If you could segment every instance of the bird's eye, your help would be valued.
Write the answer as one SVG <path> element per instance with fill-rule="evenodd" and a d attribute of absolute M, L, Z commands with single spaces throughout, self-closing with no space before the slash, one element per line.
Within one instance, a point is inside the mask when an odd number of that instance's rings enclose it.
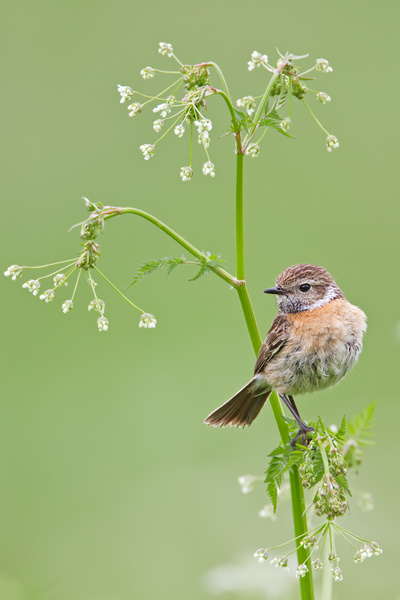
<path fill-rule="evenodd" d="M 305 292 L 309 291 L 311 286 L 309 285 L 311 284 L 306 283 L 304 284 L 303 284 L 299 287 L 300 291 L 304 293 Z"/>

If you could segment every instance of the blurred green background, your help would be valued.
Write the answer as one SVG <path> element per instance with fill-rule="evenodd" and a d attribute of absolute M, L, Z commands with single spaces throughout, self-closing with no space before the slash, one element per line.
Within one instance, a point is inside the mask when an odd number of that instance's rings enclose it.
<path fill-rule="evenodd" d="M 3 2 L 1 23 L 3 152 L 1 246 L 2 271 L 12 264 L 42 264 L 74 256 L 79 248 L 78 229 L 66 234 L 69 226 L 87 217 L 81 196 L 103 203 L 139 207 L 158 216 L 201 249 L 221 254 L 234 273 L 234 152 L 231 138 L 218 139 L 229 125 L 223 102 L 211 99 L 208 114 L 214 123 L 211 157 L 218 171 L 214 181 L 199 174 L 203 156 L 195 147 L 195 178 L 183 185 L 178 170 L 188 163 L 188 139 L 167 138 L 151 161 L 144 162 L 138 145 L 156 140 L 148 113 L 130 120 L 117 94 L 117 84 L 159 91 L 167 75 L 145 83 L 138 73 L 146 65 L 168 70 L 172 63 L 157 53 L 158 41 L 170 42 L 185 64 L 213 60 L 222 67 L 234 98 L 262 93 L 266 73 L 245 69 L 253 49 L 275 58 L 275 48 L 329 60 L 334 73 L 319 76 L 318 87 L 333 97 L 326 107 L 309 100 L 328 130 L 340 139 L 340 149 L 327 154 L 324 136 L 300 104 L 294 103 L 292 141 L 269 131 L 258 160 L 247 159 L 245 179 L 247 280 L 263 337 L 277 310 L 273 299 L 261 294 L 287 266 L 301 262 L 321 264 L 332 273 L 350 301 L 366 310 L 370 323 L 360 364 L 338 388 L 299 400 L 304 419 L 322 416 L 326 423 L 339 423 L 344 413 L 350 417 L 378 398 L 376 447 L 365 450 L 366 461 L 352 487 L 373 493 L 376 510 L 362 514 L 354 499 L 346 527 L 383 545 L 384 556 L 355 566 L 350 548 L 340 546 L 344 582 L 335 585 L 335 598 L 400 598 L 394 560 L 398 552 L 398 379 L 400 342 L 398 233 L 399 229 L 397 110 L 399 82 L 396 72 L 400 10 L 397 2 L 273 2 L 257 0 L 248 5 L 234 1 L 172 2 L 39 1 Z M 63 316 L 59 306 L 71 293 L 64 291 L 48 306 L 21 289 L 22 280 L 2 279 L 2 397 L 0 427 L 0 600 L 192 600 L 297 597 L 292 578 L 252 559 L 255 549 L 292 538 L 290 506 L 282 506 L 277 523 L 261 520 L 257 513 L 267 501 L 262 483 L 248 497 L 241 494 L 236 477 L 247 473 L 262 474 L 279 435 L 268 405 L 249 430 L 214 430 L 203 426 L 203 418 L 244 384 L 252 373 L 254 358 L 235 292 L 215 276 L 188 284 L 192 267 L 179 268 L 169 280 L 156 274 L 128 292 L 133 301 L 158 317 L 157 330 L 138 330 L 138 314 L 99 281 L 98 294 L 106 301 L 109 332 L 99 334 L 93 313 L 86 311 L 91 291 L 81 284 L 73 312 Z M 144 220 L 126 217 L 110 221 L 101 239 L 102 257 L 99 266 L 119 287 L 126 287 L 140 262 L 182 252 L 174 242 Z"/>

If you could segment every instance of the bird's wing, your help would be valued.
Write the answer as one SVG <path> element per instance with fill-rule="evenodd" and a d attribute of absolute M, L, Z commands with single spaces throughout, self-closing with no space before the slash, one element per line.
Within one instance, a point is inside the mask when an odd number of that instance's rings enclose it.
<path fill-rule="evenodd" d="M 254 374 L 260 373 L 268 362 L 282 349 L 286 342 L 288 337 L 288 330 L 290 326 L 284 314 L 278 313 L 271 326 L 266 339 L 263 344 L 258 355 L 255 367 Z"/>

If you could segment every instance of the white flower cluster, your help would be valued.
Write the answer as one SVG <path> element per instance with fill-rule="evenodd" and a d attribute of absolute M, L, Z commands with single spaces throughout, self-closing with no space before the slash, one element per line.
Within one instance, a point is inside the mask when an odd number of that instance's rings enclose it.
<path fill-rule="evenodd" d="M 253 143 L 252 143 L 248 145 L 245 151 L 245 154 L 250 156 L 253 158 L 258 157 L 258 156 L 260 153 L 260 148 L 257 144 Z"/>
<path fill-rule="evenodd" d="M 167 57 L 171 57 L 173 54 L 173 48 L 171 44 L 162 42 L 160 43 L 159 44 L 159 53 L 162 55 L 166 55 Z"/>
<path fill-rule="evenodd" d="M 299 565 L 296 571 L 296 578 L 300 578 L 305 576 L 308 572 L 308 568 L 304 563 Z"/>
<path fill-rule="evenodd" d="M 164 121 L 160 119 L 158 119 L 153 122 L 153 128 L 156 133 L 160 132 L 164 124 Z"/>
<path fill-rule="evenodd" d="M 150 67 L 146 67 L 140 71 L 140 74 L 145 80 L 153 78 L 155 75 L 155 70 L 152 68 Z"/>
<path fill-rule="evenodd" d="M 157 113 L 159 112 L 161 113 L 161 117 L 164 118 L 171 112 L 170 104 L 168 103 L 164 103 L 160 104 L 153 109 L 153 113 Z"/>
<path fill-rule="evenodd" d="M 66 287 L 68 284 L 67 280 L 66 282 L 66 277 L 64 274 L 58 273 L 53 279 L 55 288 L 65 285 Z"/>
<path fill-rule="evenodd" d="M 268 56 L 266 55 L 262 55 L 256 51 L 254 51 L 251 56 L 251 60 L 248 63 L 248 70 L 251 71 L 255 69 L 255 67 L 260 67 L 261 65 L 265 67 L 268 67 Z"/>
<path fill-rule="evenodd" d="M 100 299 L 95 299 L 90 302 L 88 307 L 88 311 L 94 310 L 102 314 L 104 313 L 105 307 L 105 302 Z"/>
<path fill-rule="evenodd" d="M 154 156 L 154 146 L 150 144 L 144 144 L 140 146 L 140 149 L 142 152 L 145 160 L 149 160 L 150 158 Z"/>
<path fill-rule="evenodd" d="M 178 138 L 182 138 L 185 132 L 185 129 L 183 125 L 184 124 L 180 124 L 176 126 L 174 130 L 174 134 L 178 136 Z"/>
<path fill-rule="evenodd" d="M 277 568 L 281 568 L 284 570 L 289 571 L 288 564 L 288 558 L 285 556 L 279 556 L 271 560 L 270 564 L 275 566 Z"/>
<path fill-rule="evenodd" d="M 46 290 L 43 294 L 41 294 L 39 298 L 42 300 L 45 300 L 46 303 L 48 303 L 53 300 L 55 296 L 55 292 L 54 289 L 48 289 L 50 290 Z"/>
<path fill-rule="evenodd" d="M 121 98 L 120 103 L 124 103 L 125 101 L 130 99 L 134 92 L 131 87 L 118 85 L 117 87 L 119 94 L 120 92 Z"/>
<path fill-rule="evenodd" d="M 365 559 L 373 556 L 382 554 L 382 550 L 376 542 L 372 542 L 368 544 L 365 542 L 363 547 L 355 553 L 354 558 L 355 563 L 362 563 Z"/>
<path fill-rule="evenodd" d="M 246 475 L 238 477 L 238 480 L 242 493 L 248 493 L 252 491 L 256 480 L 256 477 L 252 475 Z"/>
<path fill-rule="evenodd" d="M 108 321 L 104 316 L 102 316 L 97 319 L 97 324 L 99 331 L 107 331 L 108 329 L 109 322 Z"/>
<path fill-rule="evenodd" d="M 68 299 L 70 300 L 66 300 L 62 305 L 62 310 L 65 314 L 71 310 L 72 310 L 73 306 L 73 304 L 72 300 Z"/>
<path fill-rule="evenodd" d="M 247 113 L 250 117 L 255 111 L 255 109 L 256 103 L 253 97 L 251 96 L 247 96 L 237 100 L 237 106 L 240 107 L 246 108 Z"/>
<path fill-rule="evenodd" d="M 319 100 L 322 104 L 326 104 L 326 103 L 331 101 L 331 97 L 327 94 L 323 92 L 318 92 L 316 96 L 317 100 Z"/>
<path fill-rule="evenodd" d="M 135 116 L 141 112 L 143 107 L 143 105 L 139 103 L 132 103 L 132 104 L 128 106 L 129 113 L 129 117 L 131 117 Z"/>
<path fill-rule="evenodd" d="M 312 562 L 312 566 L 316 569 L 314 570 L 319 570 L 323 569 L 323 564 L 322 562 L 319 558 Z"/>
<path fill-rule="evenodd" d="M 210 175 L 212 178 L 215 177 L 215 168 L 214 164 L 210 161 L 205 162 L 202 169 L 204 175 Z"/>
<path fill-rule="evenodd" d="M 332 152 L 332 149 L 336 149 L 339 147 L 339 143 L 338 139 L 334 136 L 332 135 L 328 135 L 326 139 L 326 143 L 327 149 L 328 152 Z"/>
<path fill-rule="evenodd" d="M 269 504 L 265 506 L 258 512 L 258 515 L 262 518 L 270 518 L 272 522 L 273 521 L 277 521 L 277 517 L 275 513 L 274 514 L 274 509 L 272 504 Z"/>
<path fill-rule="evenodd" d="M 12 280 L 14 281 L 22 275 L 23 268 L 18 265 L 11 265 L 4 273 L 5 277 L 11 276 Z"/>
<path fill-rule="evenodd" d="M 205 148 L 209 147 L 211 139 L 210 138 L 209 132 L 212 128 L 212 122 L 208 119 L 204 118 L 199 121 L 195 121 L 194 124 L 196 125 L 198 133 L 198 143 L 203 144 Z"/>
<path fill-rule="evenodd" d="M 143 313 L 140 318 L 139 323 L 139 327 L 142 328 L 155 328 L 157 323 L 156 319 L 155 319 L 154 315 L 153 315 L 149 313 Z"/>
<path fill-rule="evenodd" d="M 182 179 L 182 181 L 189 181 L 192 179 L 193 175 L 193 169 L 189 166 L 185 167 L 182 167 L 181 169 L 180 176 Z"/>
<path fill-rule="evenodd" d="M 264 548 L 260 548 L 254 553 L 254 557 L 257 558 L 258 562 L 262 563 L 266 561 L 268 558 L 268 552 Z"/>
<path fill-rule="evenodd" d="M 335 583 L 337 581 L 342 581 L 343 579 L 343 577 L 342 570 L 338 567 L 331 569 L 332 575 L 334 579 Z"/>
<path fill-rule="evenodd" d="M 35 280 L 31 279 L 22 285 L 23 288 L 27 288 L 29 292 L 31 292 L 35 297 L 38 293 L 39 288 L 40 290 L 40 284 L 39 280 Z"/>
<path fill-rule="evenodd" d="M 290 118 L 284 118 L 280 124 L 281 129 L 286 132 L 290 129 L 292 122 Z"/>
<path fill-rule="evenodd" d="M 316 70 L 318 71 L 322 71 L 326 73 L 332 72 L 333 71 L 332 67 L 329 66 L 329 62 L 325 59 L 317 59 L 316 62 Z"/>
<path fill-rule="evenodd" d="M 306 549 L 308 548 L 314 550 L 318 549 L 317 543 L 317 539 L 314 535 L 310 537 L 306 537 L 301 540 L 300 545 L 304 547 Z"/>

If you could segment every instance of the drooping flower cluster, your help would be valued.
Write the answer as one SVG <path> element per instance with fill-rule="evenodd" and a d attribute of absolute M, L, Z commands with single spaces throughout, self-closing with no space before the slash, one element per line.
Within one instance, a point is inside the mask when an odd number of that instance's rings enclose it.
<path fill-rule="evenodd" d="M 251 475 L 246 475 L 238 477 L 238 480 L 242 493 L 246 494 L 252 491 L 257 478 L 255 476 Z"/>
<path fill-rule="evenodd" d="M 139 322 L 139 327 L 155 328 L 157 322 L 153 315 L 146 313 L 136 306 L 117 289 L 97 268 L 96 263 L 100 256 L 99 244 L 95 242 L 95 238 L 104 230 L 104 216 L 102 212 L 102 205 L 97 205 L 84 198 L 86 207 L 91 213 L 90 217 L 80 225 L 80 235 L 82 242 L 82 248 L 77 258 L 70 259 L 37 267 L 32 267 L 12 265 L 3 274 L 15 281 L 20 277 L 25 270 L 34 269 L 44 269 L 49 267 L 58 266 L 57 271 L 48 274 L 25 282 L 22 287 L 28 290 L 33 296 L 37 296 L 41 287 L 41 280 L 53 277 L 53 286 L 42 293 L 39 298 L 47 303 L 54 300 L 59 289 L 67 287 L 69 278 L 77 271 L 77 276 L 71 298 L 64 301 L 61 306 L 62 311 L 65 315 L 74 308 L 74 299 L 81 274 L 85 273 L 88 282 L 93 292 L 94 299 L 89 303 L 88 310 L 96 311 L 101 314 L 97 319 L 97 326 L 99 331 L 108 331 L 109 323 L 104 314 L 105 310 L 105 302 L 98 297 L 95 289 L 97 285 L 92 276 L 94 270 L 102 277 L 130 304 L 142 313 Z M 104 207 L 109 209 L 114 207 Z"/>

